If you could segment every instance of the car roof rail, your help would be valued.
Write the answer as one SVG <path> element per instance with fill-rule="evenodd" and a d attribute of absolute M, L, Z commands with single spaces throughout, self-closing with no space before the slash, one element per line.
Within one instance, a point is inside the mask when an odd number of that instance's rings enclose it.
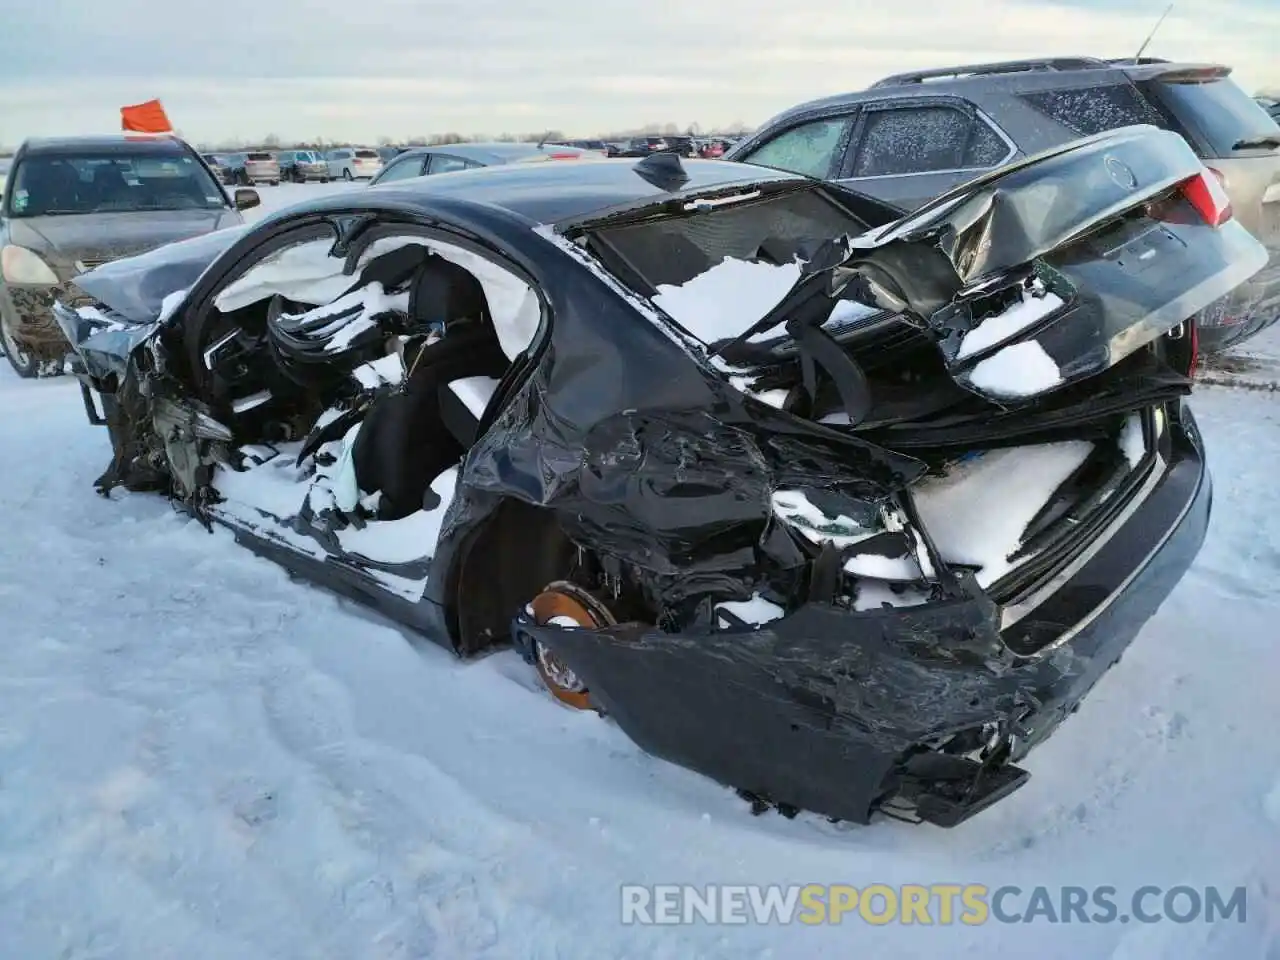
<path fill-rule="evenodd" d="M 922 83 L 928 80 L 951 78 L 959 79 L 968 77 L 1039 71 L 1062 71 L 1088 69 L 1111 66 L 1107 60 L 1091 57 L 1060 57 L 1004 61 L 907 72 L 888 76 L 872 84 L 870 89 Z"/>

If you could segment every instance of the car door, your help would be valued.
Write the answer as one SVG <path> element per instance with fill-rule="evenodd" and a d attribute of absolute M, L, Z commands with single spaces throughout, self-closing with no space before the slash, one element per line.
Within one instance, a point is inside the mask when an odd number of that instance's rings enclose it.
<path fill-rule="evenodd" d="M 948 97 L 911 98 L 864 103 L 853 127 L 842 167 L 835 179 L 862 193 L 884 200 L 908 211 L 990 169 L 1008 162 L 1018 153 L 1014 143 L 992 121 L 964 99 Z"/>

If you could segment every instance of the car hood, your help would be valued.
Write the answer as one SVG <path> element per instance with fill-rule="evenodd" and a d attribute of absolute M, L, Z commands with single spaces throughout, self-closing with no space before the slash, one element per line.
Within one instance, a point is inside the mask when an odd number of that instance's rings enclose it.
<path fill-rule="evenodd" d="M 61 279 L 68 279 L 83 271 L 76 265 L 81 261 L 100 261 L 135 255 L 172 242 L 198 236 L 241 223 L 243 218 L 235 211 L 226 208 L 217 210 L 197 210 L 106 212 L 81 215 L 51 216 L 14 219 L 10 221 L 11 242 L 35 251 L 49 262 Z"/>

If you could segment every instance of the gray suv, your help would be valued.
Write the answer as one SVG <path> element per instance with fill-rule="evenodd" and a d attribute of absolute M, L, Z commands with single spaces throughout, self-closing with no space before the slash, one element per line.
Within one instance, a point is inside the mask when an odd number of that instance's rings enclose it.
<path fill-rule="evenodd" d="M 1271 262 L 1259 275 L 1197 318 L 1202 350 L 1213 353 L 1240 341 L 1280 318 L 1280 125 L 1229 78 L 1229 67 L 1181 64 L 1155 59 L 1113 61 L 1079 57 L 982 64 L 906 73 L 884 78 L 865 90 L 806 103 L 778 115 L 728 152 L 725 158 L 844 182 L 851 188 L 909 210 L 990 169 L 1084 136 L 1143 122 L 1176 131 L 1186 139 L 1226 188 L 1236 218 L 1270 250 Z"/>

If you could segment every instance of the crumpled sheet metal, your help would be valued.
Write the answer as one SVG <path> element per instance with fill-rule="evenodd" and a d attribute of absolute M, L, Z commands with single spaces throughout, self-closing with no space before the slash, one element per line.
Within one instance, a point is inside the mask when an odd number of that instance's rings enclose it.
<path fill-rule="evenodd" d="M 888 234 L 854 238 L 850 252 L 904 242 L 928 233 L 936 233 L 938 247 L 946 256 L 963 287 L 1017 267 L 1060 246 L 1089 227 L 1104 222 L 1131 205 L 1134 193 L 1166 190 L 1202 171 L 1203 165 L 1183 138 L 1174 133 L 1143 125 L 1102 133 L 1003 167 L 963 185 L 935 200 Z"/>
<path fill-rule="evenodd" d="M 604 555 L 616 557 L 661 581 L 668 600 L 677 606 L 701 591 L 726 600 L 748 598 L 752 584 L 766 579 L 765 570 L 790 570 L 804 563 L 793 542 L 775 528 L 770 497 L 775 488 L 802 485 L 840 491 L 859 500 L 884 501 L 925 472 L 923 463 L 850 436 L 753 406 L 724 380 L 698 364 L 682 344 L 650 324 L 638 323 L 628 304 L 599 290 L 600 278 L 577 271 L 563 279 L 554 304 L 556 322 L 536 370 L 465 459 L 460 489 L 444 528 L 437 562 L 451 564 L 453 550 L 488 510 L 466 506 L 469 498 L 491 505 L 507 497 L 555 511 L 570 538 Z"/>
<path fill-rule="evenodd" d="M 804 605 L 784 621 L 744 632 L 671 634 L 633 623 L 597 632 L 526 625 L 527 634 L 554 649 L 597 695 L 601 707 L 645 750 L 766 799 L 842 819 L 866 823 L 879 802 L 896 788 L 905 756 L 922 744 L 961 731 L 1003 726 L 1005 734 L 1018 729 L 1020 719 L 1036 711 L 1061 715 L 1070 707 L 1066 700 L 1092 681 L 1093 663 L 1068 651 L 1044 660 L 1019 663 L 999 644 L 994 606 L 983 597 L 913 608 L 854 613 L 822 605 Z"/>

